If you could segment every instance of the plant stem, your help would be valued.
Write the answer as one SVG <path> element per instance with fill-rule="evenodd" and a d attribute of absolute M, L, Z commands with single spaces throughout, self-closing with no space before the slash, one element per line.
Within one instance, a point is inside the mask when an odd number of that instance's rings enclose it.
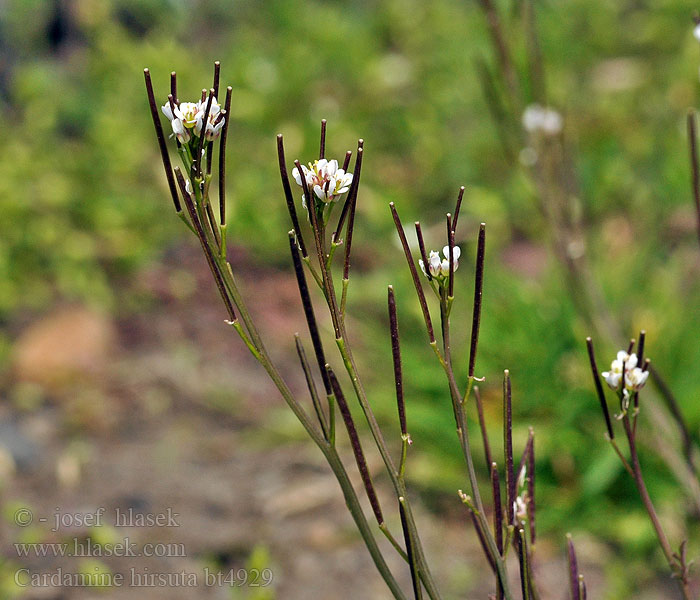
<path fill-rule="evenodd" d="M 692 600 L 685 573 L 679 572 L 679 566 L 675 559 L 669 542 L 663 529 L 645 484 L 637 452 L 636 441 L 629 421 L 629 417 L 626 413 L 622 419 L 627 437 L 630 453 L 630 460 L 635 483 L 643 503 L 651 521 L 664 554 L 671 570 L 677 578 L 678 584 L 682 593 L 684 600 Z"/>

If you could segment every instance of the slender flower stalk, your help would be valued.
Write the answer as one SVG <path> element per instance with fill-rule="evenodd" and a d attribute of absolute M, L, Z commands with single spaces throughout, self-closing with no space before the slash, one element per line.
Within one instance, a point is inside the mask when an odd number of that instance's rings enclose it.
<path fill-rule="evenodd" d="M 579 578 L 577 558 L 571 534 L 567 534 L 567 548 L 568 554 L 569 576 L 570 592 L 572 600 L 581 600 L 579 585 Z"/>
<path fill-rule="evenodd" d="M 591 337 L 587 337 L 586 341 L 591 369 L 594 381 L 595 388 L 605 420 L 609 439 L 614 441 L 614 433 L 604 393 L 600 379 L 599 373 L 595 357 L 593 345 Z"/>
<path fill-rule="evenodd" d="M 507 525 L 513 525 L 514 521 L 514 509 L 516 480 L 514 476 L 513 463 L 512 422 L 512 400 L 511 383 L 509 371 L 505 369 L 503 383 L 503 407 L 504 423 L 503 427 L 504 445 L 505 469 L 506 501 L 506 521 Z"/>
<path fill-rule="evenodd" d="M 485 223 L 480 224 L 477 249 L 475 284 L 472 325 L 470 344 L 468 375 L 471 381 L 475 376 L 475 365 L 480 325 L 483 290 L 484 265 L 485 253 Z"/>
<path fill-rule="evenodd" d="M 481 396 L 480 391 L 478 386 L 474 386 L 473 388 L 480 430 L 481 432 L 487 469 L 490 470 L 493 463 L 489 440 L 487 432 Z"/>
<path fill-rule="evenodd" d="M 700 243 L 700 168 L 698 156 L 696 114 L 692 110 L 688 112 L 687 121 L 690 157 L 692 182 L 692 189 L 696 213 L 696 223 L 698 239 Z"/>
<path fill-rule="evenodd" d="M 226 92 L 225 104 L 223 112 L 225 115 L 225 119 L 220 138 L 219 161 L 218 167 L 219 169 L 219 187 L 218 191 L 219 195 L 220 223 L 222 228 L 226 226 L 226 180 L 225 176 L 226 166 L 226 147 L 228 128 L 230 121 L 230 115 L 232 88 L 228 86 Z M 222 243 L 222 250 L 225 250 L 225 243 Z"/>
<path fill-rule="evenodd" d="M 377 522 L 380 526 L 384 523 L 384 519 L 380 505 L 373 485 L 364 454 L 354 422 L 348 406 L 341 388 L 335 375 L 329 365 L 326 365 L 326 369 L 338 407 L 346 427 L 355 459 L 371 506 Z"/>
<path fill-rule="evenodd" d="M 396 210 L 393 202 L 391 202 L 390 207 L 394 221 L 407 261 L 418 297 L 425 322 L 429 339 L 431 344 L 435 343 L 435 339 L 432 322 L 425 297 L 410 249 L 406 237 L 405 233 L 398 214 Z"/>
<path fill-rule="evenodd" d="M 490 475 L 492 488 L 493 502 L 494 535 L 499 557 L 504 558 L 503 524 L 503 512 L 501 498 L 499 473 L 497 464 L 493 461 L 490 466 Z M 496 580 L 497 590 L 497 600 L 502 600 L 504 596 L 500 578 L 497 574 Z"/>
<path fill-rule="evenodd" d="M 465 190 L 465 186 L 461 186 L 459 191 L 455 209 L 453 218 L 452 223 L 452 232 L 456 234 L 458 218 L 460 213 L 462 203 Z"/>
<path fill-rule="evenodd" d="M 147 67 L 144 72 L 148 101 L 151 114 L 156 132 L 156 136 L 165 172 L 168 185 L 176 212 L 181 215 L 182 211 L 174 178 L 171 164 L 168 152 L 155 98 L 149 69 Z"/>
<path fill-rule="evenodd" d="M 287 172 L 283 138 L 282 134 L 277 134 L 277 147 L 280 173 L 287 207 L 295 234 L 296 240 L 299 246 L 303 258 L 306 259 L 308 255 L 302 234 L 295 206 L 294 200 Z"/>
<path fill-rule="evenodd" d="M 403 392 L 403 383 L 399 334 L 398 323 L 396 311 L 396 305 L 393 287 L 389 285 L 388 290 L 388 307 L 394 371 L 395 386 L 400 428 L 402 436 L 407 436 L 407 431 L 405 407 L 405 402 Z"/>

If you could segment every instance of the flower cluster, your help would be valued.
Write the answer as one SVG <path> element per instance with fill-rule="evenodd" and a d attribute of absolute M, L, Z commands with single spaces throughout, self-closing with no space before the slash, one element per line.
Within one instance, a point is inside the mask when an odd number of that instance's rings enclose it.
<path fill-rule="evenodd" d="M 638 360 L 636 353 L 628 354 L 626 350 L 622 350 L 617 353 L 617 358 L 612 361 L 610 371 L 602 372 L 601 374 L 610 388 L 618 391 L 624 378 L 624 390 L 627 392 L 637 392 L 645 385 L 649 372 L 637 366 Z"/>
<path fill-rule="evenodd" d="M 296 168 L 291 172 L 298 186 L 303 186 L 302 174 L 309 188 L 317 199 L 325 204 L 338 201 L 340 197 L 348 191 L 353 179 L 353 174 L 345 172 L 343 168 L 338 168 L 338 160 L 319 159 L 313 163 L 309 163 L 308 167 L 301 165 L 302 173 Z M 306 199 L 302 194 L 302 205 L 306 208 Z"/>
<path fill-rule="evenodd" d="M 443 280 L 449 276 L 449 246 L 445 246 L 443 249 L 444 258 L 441 259 L 439 252 L 435 251 L 431 251 L 428 258 L 428 268 L 431 276 L 439 280 Z M 458 260 L 461 254 L 461 250 L 458 246 L 454 246 L 453 251 L 453 271 L 456 271 L 458 267 Z M 423 260 L 419 260 L 419 265 L 423 273 L 427 276 L 426 267 Z"/>
<path fill-rule="evenodd" d="M 163 114 L 170 120 L 173 133 L 182 144 L 188 143 L 193 135 L 200 138 L 203 128 L 206 141 L 212 141 L 218 137 L 225 122 L 225 113 L 217 101 L 216 97 L 212 97 L 211 105 L 205 126 L 204 120 L 208 99 L 203 99 L 195 103 L 191 102 L 183 102 L 178 105 L 169 101 L 161 107 Z"/>
<path fill-rule="evenodd" d="M 562 131 L 563 121 L 561 114 L 552 109 L 544 107 L 538 104 L 532 104 L 525 109 L 522 118 L 523 127 L 530 133 L 541 133 L 545 135 L 552 136 L 556 135 Z"/>

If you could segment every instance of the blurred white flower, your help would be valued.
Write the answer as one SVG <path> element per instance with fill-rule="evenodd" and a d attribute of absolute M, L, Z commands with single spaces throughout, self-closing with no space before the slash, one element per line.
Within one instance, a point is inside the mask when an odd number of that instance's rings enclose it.
<path fill-rule="evenodd" d="M 437 279 L 442 280 L 449 276 L 449 245 L 443 248 L 443 259 L 437 251 L 431 251 L 428 258 L 430 275 Z M 458 246 L 454 246 L 453 251 L 453 271 L 457 270 L 459 264 L 458 260 L 461 254 L 461 250 Z M 424 261 L 419 259 L 419 265 L 423 273 L 427 276 Z"/>
<path fill-rule="evenodd" d="M 600 373 L 610 388 L 614 390 L 618 390 L 624 378 L 624 385 L 625 391 L 638 391 L 643 387 L 648 377 L 648 371 L 645 371 L 641 368 L 637 367 L 638 359 L 635 353 L 629 354 L 624 350 L 620 350 L 617 354 L 616 360 L 612 361 L 610 371 Z"/>
<path fill-rule="evenodd" d="M 648 371 L 644 371 L 638 367 L 627 370 L 625 374 L 625 387 L 630 390 L 637 391 L 643 387 L 648 377 L 649 373 Z"/>
<path fill-rule="evenodd" d="M 527 107 L 524 112 L 522 118 L 523 127 L 530 133 L 541 133 L 545 135 L 552 136 L 556 135 L 561 132 L 563 125 L 563 119 L 560 113 L 552 109 L 544 107 L 538 104 L 532 104 Z"/>
<path fill-rule="evenodd" d="M 700 41 L 700 23 L 697 23 L 693 30 L 693 34 L 695 38 L 699 41 Z"/>
<path fill-rule="evenodd" d="M 522 495 L 518 495 L 513 503 L 513 509 L 514 515 L 516 520 L 520 521 L 524 521 L 528 519 L 527 510 L 527 503 Z"/>
<path fill-rule="evenodd" d="M 292 174 L 298 186 L 302 186 L 302 174 L 308 187 L 319 200 L 327 204 L 336 201 L 348 191 L 353 178 L 352 173 L 346 173 L 342 168 L 338 168 L 338 160 L 319 159 L 313 163 L 309 163 L 308 167 L 301 165 L 302 172 L 300 173 L 298 168 L 294 167 Z M 306 199 L 302 195 L 302 203 L 306 208 Z"/>

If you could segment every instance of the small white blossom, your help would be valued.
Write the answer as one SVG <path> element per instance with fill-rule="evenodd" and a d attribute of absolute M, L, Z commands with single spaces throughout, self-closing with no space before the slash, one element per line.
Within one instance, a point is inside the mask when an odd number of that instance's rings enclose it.
<path fill-rule="evenodd" d="M 204 115 L 208 100 L 194 102 L 183 102 L 178 105 L 171 106 L 170 101 L 166 102 L 161 108 L 162 112 L 170 121 L 173 132 L 181 143 L 189 143 L 193 132 L 195 136 L 200 137 L 204 123 Z M 213 97 L 205 129 L 205 140 L 211 141 L 217 138 L 223 127 L 225 119 L 221 114 L 221 108 L 215 97 Z"/>
<path fill-rule="evenodd" d="M 628 370 L 625 375 L 625 387 L 634 391 L 637 391 L 643 387 L 648 377 L 649 373 L 648 371 L 643 371 L 640 367 L 636 367 Z"/>
<path fill-rule="evenodd" d="M 561 132 L 563 125 L 563 119 L 560 113 L 552 109 L 544 107 L 538 104 L 532 104 L 525 109 L 522 118 L 523 127 L 530 133 L 540 133 L 551 136 L 556 135 Z"/>
<path fill-rule="evenodd" d="M 225 119 L 221 114 L 221 107 L 217 101 L 216 97 L 212 97 L 211 105 L 205 129 L 205 140 L 212 141 L 218 137 L 225 123 Z M 196 123 L 194 127 L 194 133 L 200 138 L 203 125 L 203 121 L 208 100 L 199 103 L 200 109 L 196 117 Z"/>
<path fill-rule="evenodd" d="M 636 353 L 628 354 L 625 350 L 620 350 L 617 354 L 617 358 L 611 364 L 610 371 L 600 373 L 610 388 L 617 391 L 624 379 L 625 393 L 628 390 L 636 392 L 640 390 L 644 385 L 648 377 L 648 371 L 645 371 L 637 366 L 638 360 Z"/>
<path fill-rule="evenodd" d="M 527 503 L 525 499 L 522 495 L 518 495 L 513 503 L 513 512 L 516 520 L 523 521 L 527 520 L 528 517 L 527 512 Z"/>
<path fill-rule="evenodd" d="M 518 488 L 522 488 L 525 486 L 525 482 L 527 475 L 527 467 L 523 466 L 522 470 L 520 472 L 518 477 L 517 484 Z"/>
<path fill-rule="evenodd" d="M 428 268 L 431 276 L 441 280 L 449 276 L 449 245 L 443 248 L 443 259 L 437 251 L 430 251 L 428 259 L 429 264 Z M 461 254 L 461 250 L 458 246 L 454 246 L 453 251 L 453 271 L 457 270 L 459 264 L 458 260 Z M 427 276 L 427 274 L 423 260 L 419 259 L 419 265 L 423 273 Z"/>
<path fill-rule="evenodd" d="M 697 23 L 693 30 L 693 34 L 695 38 L 699 41 L 700 41 L 700 23 Z"/>
<path fill-rule="evenodd" d="M 309 163 L 308 166 L 301 165 L 302 172 L 300 173 L 298 167 L 293 169 L 292 174 L 297 184 L 303 187 L 302 174 L 309 189 L 313 191 L 316 198 L 327 204 L 336 201 L 348 191 L 354 175 L 345 172 L 342 168 L 338 168 L 338 160 L 319 159 L 313 163 Z M 302 203 L 306 208 L 306 198 L 302 195 Z"/>

